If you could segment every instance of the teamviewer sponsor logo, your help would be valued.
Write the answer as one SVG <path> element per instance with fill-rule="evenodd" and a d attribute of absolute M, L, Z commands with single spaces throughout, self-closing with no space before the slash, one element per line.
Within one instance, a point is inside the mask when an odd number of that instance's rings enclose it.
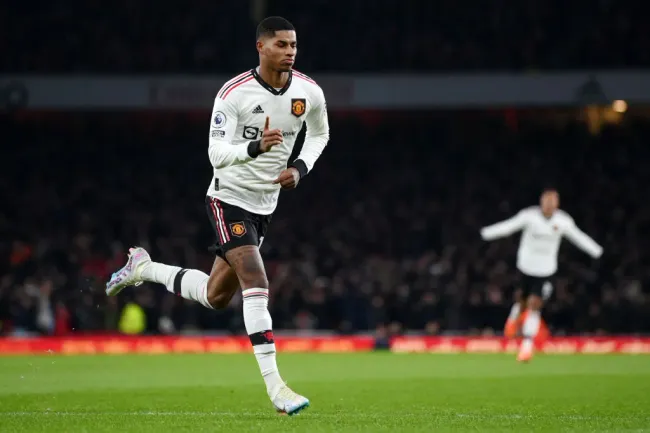
<path fill-rule="evenodd" d="M 254 140 L 262 137 L 262 132 L 259 127 L 249 126 L 244 126 L 243 131 L 243 138 L 249 140 Z M 285 138 L 294 136 L 298 133 L 295 131 L 283 131 L 281 135 Z"/>
<path fill-rule="evenodd" d="M 261 135 L 258 127 L 248 126 L 244 126 L 243 133 L 243 138 L 246 139 L 250 140 L 254 140 L 258 138 L 258 135 Z"/>

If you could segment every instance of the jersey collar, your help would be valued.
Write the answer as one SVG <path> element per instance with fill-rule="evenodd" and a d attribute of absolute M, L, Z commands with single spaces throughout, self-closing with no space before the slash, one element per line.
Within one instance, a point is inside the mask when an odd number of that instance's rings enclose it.
<path fill-rule="evenodd" d="M 286 93 L 290 86 L 292 81 L 292 72 L 290 69 L 288 79 L 283 88 L 277 90 L 264 81 L 259 74 L 256 67 L 251 71 L 254 78 L 261 86 L 274 95 L 282 95 Z"/>

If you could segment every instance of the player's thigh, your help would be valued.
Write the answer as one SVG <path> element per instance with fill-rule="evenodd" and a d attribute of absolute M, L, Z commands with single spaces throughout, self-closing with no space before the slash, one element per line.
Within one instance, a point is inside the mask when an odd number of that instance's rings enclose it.
<path fill-rule="evenodd" d="M 216 246 L 217 254 L 224 258 L 227 250 L 243 245 L 249 244 L 251 240 L 256 237 L 256 223 L 252 220 L 255 215 L 243 209 L 225 202 L 213 197 L 206 197 L 206 208 L 207 214 L 216 236 Z"/>
<path fill-rule="evenodd" d="M 524 302 L 525 302 L 524 290 L 521 286 L 517 286 L 514 291 L 513 296 L 513 301 L 520 304 Z"/>
<path fill-rule="evenodd" d="M 208 281 L 207 288 L 207 295 L 209 303 L 216 308 L 222 308 L 228 305 L 234 295 L 240 287 L 239 280 L 236 273 L 228 263 L 222 258 L 218 256 L 215 259 Z"/>
<path fill-rule="evenodd" d="M 535 310 L 541 309 L 543 302 L 543 291 L 547 280 L 543 278 L 533 277 L 529 277 L 527 283 L 527 292 L 526 303 L 528 308 Z"/>
<path fill-rule="evenodd" d="M 534 282 L 534 278 L 525 274 L 521 273 L 520 272 L 519 294 L 518 301 L 525 303 L 527 300 L 533 289 Z"/>
<path fill-rule="evenodd" d="M 221 201 L 215 198 L 209 198 L 206 202 L 208 206 L 208 215 L 215 228 L 217 237 L 218 253 L 229 265 L 236 275 L 242 289 L 255 288 L 268 288 L 268 282 L 262 259 L 259 250 L 259 246 L 268 224 L 262 224 L 262 221 L 269 221 L 270 217 L 257 215 L 240 208 Z"/>
<path fill-rule="evenodd" d="M 543 307 L 543 302 L 542 297 L 536 294 L 530 294 L 527 299 L 526 304 L 527 308 L 534 310 L 539 310 Z"/>
<path fill-rule="evenodd" d="M 268 281 L 263 261 L 259 249 L 258 245 L 243 245 L 226 251 L 226 257 L 230 265 L 237 275 L 241 289 L 260 288 L 268 288 Z"/>
<path fill-rule="evenodd" d="M 214 248 L 217 255 L 229 263 L 229 261 L 226 255 L 228 251 L 243 246 L 258 246 L 260 238 L 258 232 L 258 216 L 239 207 L 231 205 L 216 198 L 210 197 L 206 197 L 206 204 L 207 213 L 216 236 L 216 244 Z"/>

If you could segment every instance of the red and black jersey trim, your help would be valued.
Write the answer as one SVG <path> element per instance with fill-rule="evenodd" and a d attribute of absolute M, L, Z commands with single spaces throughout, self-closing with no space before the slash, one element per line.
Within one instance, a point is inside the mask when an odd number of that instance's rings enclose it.
<path fill-rule="evenodd" d="M 253 76 L 260 85 L 268 91 L 274 95 L 281 95 L 285 94 L 288 90 L 292 82 L 293 73 L 290 70 L 288 79 L 283 88 L 277 90 L 273 87 L 264 81 L 254 68 L 251 72 Z"/>
<path fill-rule="evenodd" d="M 298 78 L 302 79 L 315 85 L 318 86 L 318 84 L 310 77 L 305 74 L 294 69 L 292 71 L 294 76 Z"/>
<path fill-rule="evenodd" d="M 233 89 L 242 84 L 252 79 L 252 75 L 251 71 L 246 71 L 248 72 L 243 73 L 227 82 L 226 83 L 217 94 L 217 97 L 224 99 Z"/>

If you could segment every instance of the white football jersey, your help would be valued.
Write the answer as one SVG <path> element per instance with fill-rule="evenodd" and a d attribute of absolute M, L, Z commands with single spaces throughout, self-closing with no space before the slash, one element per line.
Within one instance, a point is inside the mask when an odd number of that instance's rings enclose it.
<path fill-rule="evenodd" d="M 206 193 L 210 196 L 257 214 L 267 215 L 274 212 L 281 187 L 272 183 L 287 166 L 296 138 L 305 122 L 307 126 L 305 141 L 299 156 L 292 164 L 304 175 L 311 170 L 329 140 L 329 127 L 324 94 L 314 80 L 295 70 L 290 73 L 288 81 L 282 89 L 275 89 L 261 79 L 256 68 L 237 76 L 224 84 L 215 99 L 209 134 L 209 158 L 214 169 L 213 179 Z M 284 142 L 274 147 L 268 152 L 255 157 L 249 154 L 249 142 L 261 139 L 267 115 L 270 119 L 270 129 L 279 129 L 283 131 Z"/>
<path fill-rule="evenodd" d="M 491 240 L 510 235 L 517 231 L 523 230 L 517 255 L 517 268 L 526 275 L 538 277 L 547 277 L 553 275 L 557 270 L 557 258 L 562 237 L 566 237 L 575 245 L 595 258 L 600 257 L 603 251 L 602 247 L 578 228 L 571 217 L 565 211 L 557 210 L 550 218 L 546 218 L 539 207 L 535 206 L 522 210 L 516 215 L 509 219 L 481 229 L 481 235 L 484 240 Z"/>

